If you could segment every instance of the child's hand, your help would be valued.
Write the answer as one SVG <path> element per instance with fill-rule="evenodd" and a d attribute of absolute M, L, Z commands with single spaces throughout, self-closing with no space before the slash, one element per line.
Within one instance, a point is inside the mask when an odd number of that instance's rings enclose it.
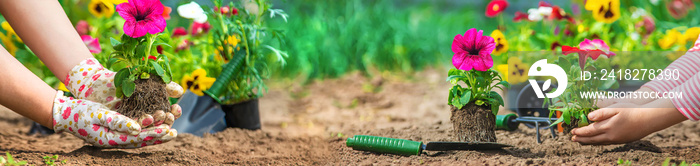
<path fill-rule="evenodd" d="M 79 99 L 84 99 L 103 104 L 108 108 L 113 110 L 118 108 L 121 101 L 121 99 L 116 96 L 116 88 L 114 85 L 114 77 L 117 73 L 106 69 L 94 58 L 90 58 L 83 61 L 72 69 L 66 77 L 65 82 L 66 88 Z M 137 120 L 142 126 L 147 127 L 152 125 L 157 126 L 164 123 L 172 126 L 172 122 L 181 115 L 181 109 L 179 105 L 175 104 L 171 108 L 170 112 L 158 111 L 152 115 L 145 115 Z M 167 94 L 171 97 L 176 98 L 182 96 L 184 90 L 179 84 L 172 82 L 166 86 Z"/>
<path fill-rule="evenodd" d="M 142 130 L 140 125 L 136 121 L 124 116 L 110 110 L 102 104 L 86 100 L 75 99 L 63 96 L 63 92 L 59 91 L 55 97 L 52 111 L 53 123 L 53 129 L 57 132 L 65 131 L 85 140 L 87 142 L 96 146 L 104 148 L 137 148 L 149 145 L 159 144 L 169 141 L 177 136 L 177 131 L 171 128 L 167 125 L 161 125 L 154 127 L 147 128 Z"/>
<path fill-rule="evenodd" d="M 589 120 L 596 122 L 590 125 L 572 130 L 572 141 L 584 144 L 617 144 L 630 142 L 638 140 L 652 133 L 666 128 L 687 119 L 670 104 L 670 100 L 659 99 L 644 105 L 638 105 L 630 103 L 619 103 L 591 112 L 588 116 Z"/>

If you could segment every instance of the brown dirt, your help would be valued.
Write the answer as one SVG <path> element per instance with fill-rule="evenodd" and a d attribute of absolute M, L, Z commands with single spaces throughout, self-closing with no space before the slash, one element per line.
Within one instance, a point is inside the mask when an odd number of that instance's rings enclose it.
<path fill-rule="evenodd" d="M 586 146 L 575 143 L 562 136 L 552 139 L 548 131 L 543 131 L 543 144 L 536 143 L 535 130 L 521 125 L 514 131 L 495 131 L 498 142 L 515 146 L 501 151 L 453 151 L 443 152 L 427 151 L 419 156 L 403 156 L 356 151 L 345 146 L 345 139 L 350 136 L 364 134 L 422 141 L 455 141 L 450 116 L 450 109 L 447 104 L 447 94 L 450 84 L 444 81 L 446 70 L 429 70 L 408 76 L 383 73 L 377 74 L 371 79 L 353 73 L 342 78 L 315 82 L 307 86 L 298 85 L 296 80 L 274 80 L 269 93 L 259 101 L 263 125 L 262 130 L 255 131 L 236 129 L 229 129 L 219 133 L 198 137 L 188 134 L 180 134 L 176 140 L 159 145 L 136 149 L 97 149 L 89 146 L 76 137 L 65 133 L 42 137 L 25 135 L 30 127 L 31 121 L 5 109 L 0 109 L 0 153 L 9 152 L 18 159 L 27 161 L 31 164 L 42 165 L 41 156 L 58 155 L 60 159 L 67 159 L 67 165 L 405 165 L 414 164 L 447 165 L 615 165 L 618 159 L 629 160 L 635 165 L 658 165 L 668 158 L 675 162 L 685 161 L 693 163 L 700 163 L 700 123 L 687 121 L 647 136 L 640 142 L 623 145 L 597 146 Z M 502 109 L 499 114 L 513 113 Z"/>
<path fill-rule="evenodd" d="M 490 107 L 482 106 L 478 106 L 474 103 L 470 103 L 459 109 L 453 106 L 450 106 L 451 114 L 450 121 L 452 122 L 455 133 L 456 140 L 464 142 L 497 142 L 497 139 L 495 135 L 495 120 L 495 116 L 491 111 Z"/>
<path fill-rule="evenodd" d="M 135 90 L 133 94 L 129 97 L 124 96 L 119 108 L 116 111 L 128 117 L 136 119 L 140 118 L 143 114 L 154 114 L 158 110 L 162 110 L 166 112 L 170 112 L 170 103 L 168 99 L 166 89 L 165 91 L 166 85 L 159 76 L 151 75 L 149 79 L 139 79 L 135 80 Z M 142 100 L 147 99 L 149 100 Z"/>

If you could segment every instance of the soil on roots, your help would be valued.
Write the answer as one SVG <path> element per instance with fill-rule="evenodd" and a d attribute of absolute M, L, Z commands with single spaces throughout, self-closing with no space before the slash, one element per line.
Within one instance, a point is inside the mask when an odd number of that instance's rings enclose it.
<path fill-rule="evenodd" d="M 129 97 L 124 97 L 120 106 L 116 111 L 122 114 L 133 119 L 137 119 L 141 116 L 145 114 L 154 114 L 158 110 L 162 110 L 166 112 L 170 112 L 170 104 L 167 95 L 166 88 L 165 90 L 166 85 L 160 77 L 151 75 L 150 79 L 137 79 L 135 82 L 135 90 L 133 94 Z"/>
<path fill-rule="evenodd" d="M 486 106 L 479 106 L 473 103 L 470 103 L 459 109 L 451 105 L 451 121 L 458 141 L 465 142 L 497 142 L 495 131 L 495 116 L 490 109 Z"/>

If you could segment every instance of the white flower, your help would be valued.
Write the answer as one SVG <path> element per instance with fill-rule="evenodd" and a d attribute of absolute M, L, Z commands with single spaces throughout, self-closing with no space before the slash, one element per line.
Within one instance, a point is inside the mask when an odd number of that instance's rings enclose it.
<path fill-rule="evenodd" d="M 528 10 L 528 19 L 532 21 L 539 21 L 543 19 L 544 17 L 552 15 L 551 14 L 553 9 L 550 7 L 541 7 L 537 8 L 533 8 Z"/>
<path fill-rule="evenodd" d="M 654 6 L 658 5 L 658 4 L 660 0 L 650 0 L 651 4 L 656 5 Z"/>
<path fill-rule="evenodd" d="M 199 23 L 203 23 L 207 21 L 207 16 L 204 12 L 200 5 L 193 1 L 193 2 L 179 6 L 177 9 L 179 15 L 185 18 L 192 19 L 194 19 L 194 21 Z"/>
<path fill-rule="evenodd" d="M 256 15 L 256 17 L 259 13 L 259 7 L 257 3 L 251 0 L 244 0 L 242 1 L 245 9 L 250 15 Z"/>
<path fill-rule="evenodd" d="M 630 39 L 634 40 L 635 41 L 639 41 L 640 37 L 640 34 L 636 32 L 634 32 L 630 34 Z"/>
<path fill-rule="evenodd" d="M 644 9 L 640 8 L 636 8 L 636 10 L 632 13 L 631 18 L 633 19 L 637 19 L 641 17 L 641 16 L 645 16 L 648 15 L 646 11 Z"/>

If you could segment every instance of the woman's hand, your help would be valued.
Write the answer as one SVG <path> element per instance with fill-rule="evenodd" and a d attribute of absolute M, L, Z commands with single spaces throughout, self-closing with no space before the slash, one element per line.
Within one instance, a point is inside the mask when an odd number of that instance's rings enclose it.
<path fill-rule="evenodd" d="M 67 76 L 64 83 L 71 93 L 79 99 L 84 99 L 100 103 L 113 110 L 118 109 L 121 102 L 120 98 L 116 97 L 116 88 L 114 85 L 114 77 L 116 73 L 104 68 L 95 58 L 88 58 L 70 70 Z M 179 105 L 175 104 L 168 113 L 160 110 L 156 111 L 153 115 L 145 115 L 138 119 L 139 124 L 145 127 L 152 126 L 150 125 L 157 126 L 164 123 L 171 126 L 175 119 L 179 118 L 181 114 L 181 109 Z M 172 82 L 166 85 L 167 96 L 175 98 L 182 96 L 184 92 L 183 88 L 177 83 Z"/>
<path fill-rule="evenodd" d="M 53 122 L 53 129 L 57 132 L 65 131 L 85 140 L 87 142 L 96 146 L 104 148 L 137 148 L 167 142 L 171 140 L 177 136 L 177 131 L 171 128 L 167 125 L 160 125 L 144 129 L 135 121 L 118 113 L 111 111 L 102 104 L 86 100 L 81 100 L 63 96 L 63 92 L 59 90 L 54 100 L 52 112 Z"/>
<path fill-rule="evenodd" d="M 617 144 L 630 142 L 638 140 L 654 132 L 664 129 L 688 119 L 676 110 L 670 100 L 666 99 L 658 99 L 645 105 L 639 105 L 631 103 L 619 103 L 589 113 L 588 119 L 595 122 L 590 125 L 572 130 L 570 134 L 573 134 L 572 141 L 584 144 L 597 144 L 601 145 L 610 144 Z"/>

